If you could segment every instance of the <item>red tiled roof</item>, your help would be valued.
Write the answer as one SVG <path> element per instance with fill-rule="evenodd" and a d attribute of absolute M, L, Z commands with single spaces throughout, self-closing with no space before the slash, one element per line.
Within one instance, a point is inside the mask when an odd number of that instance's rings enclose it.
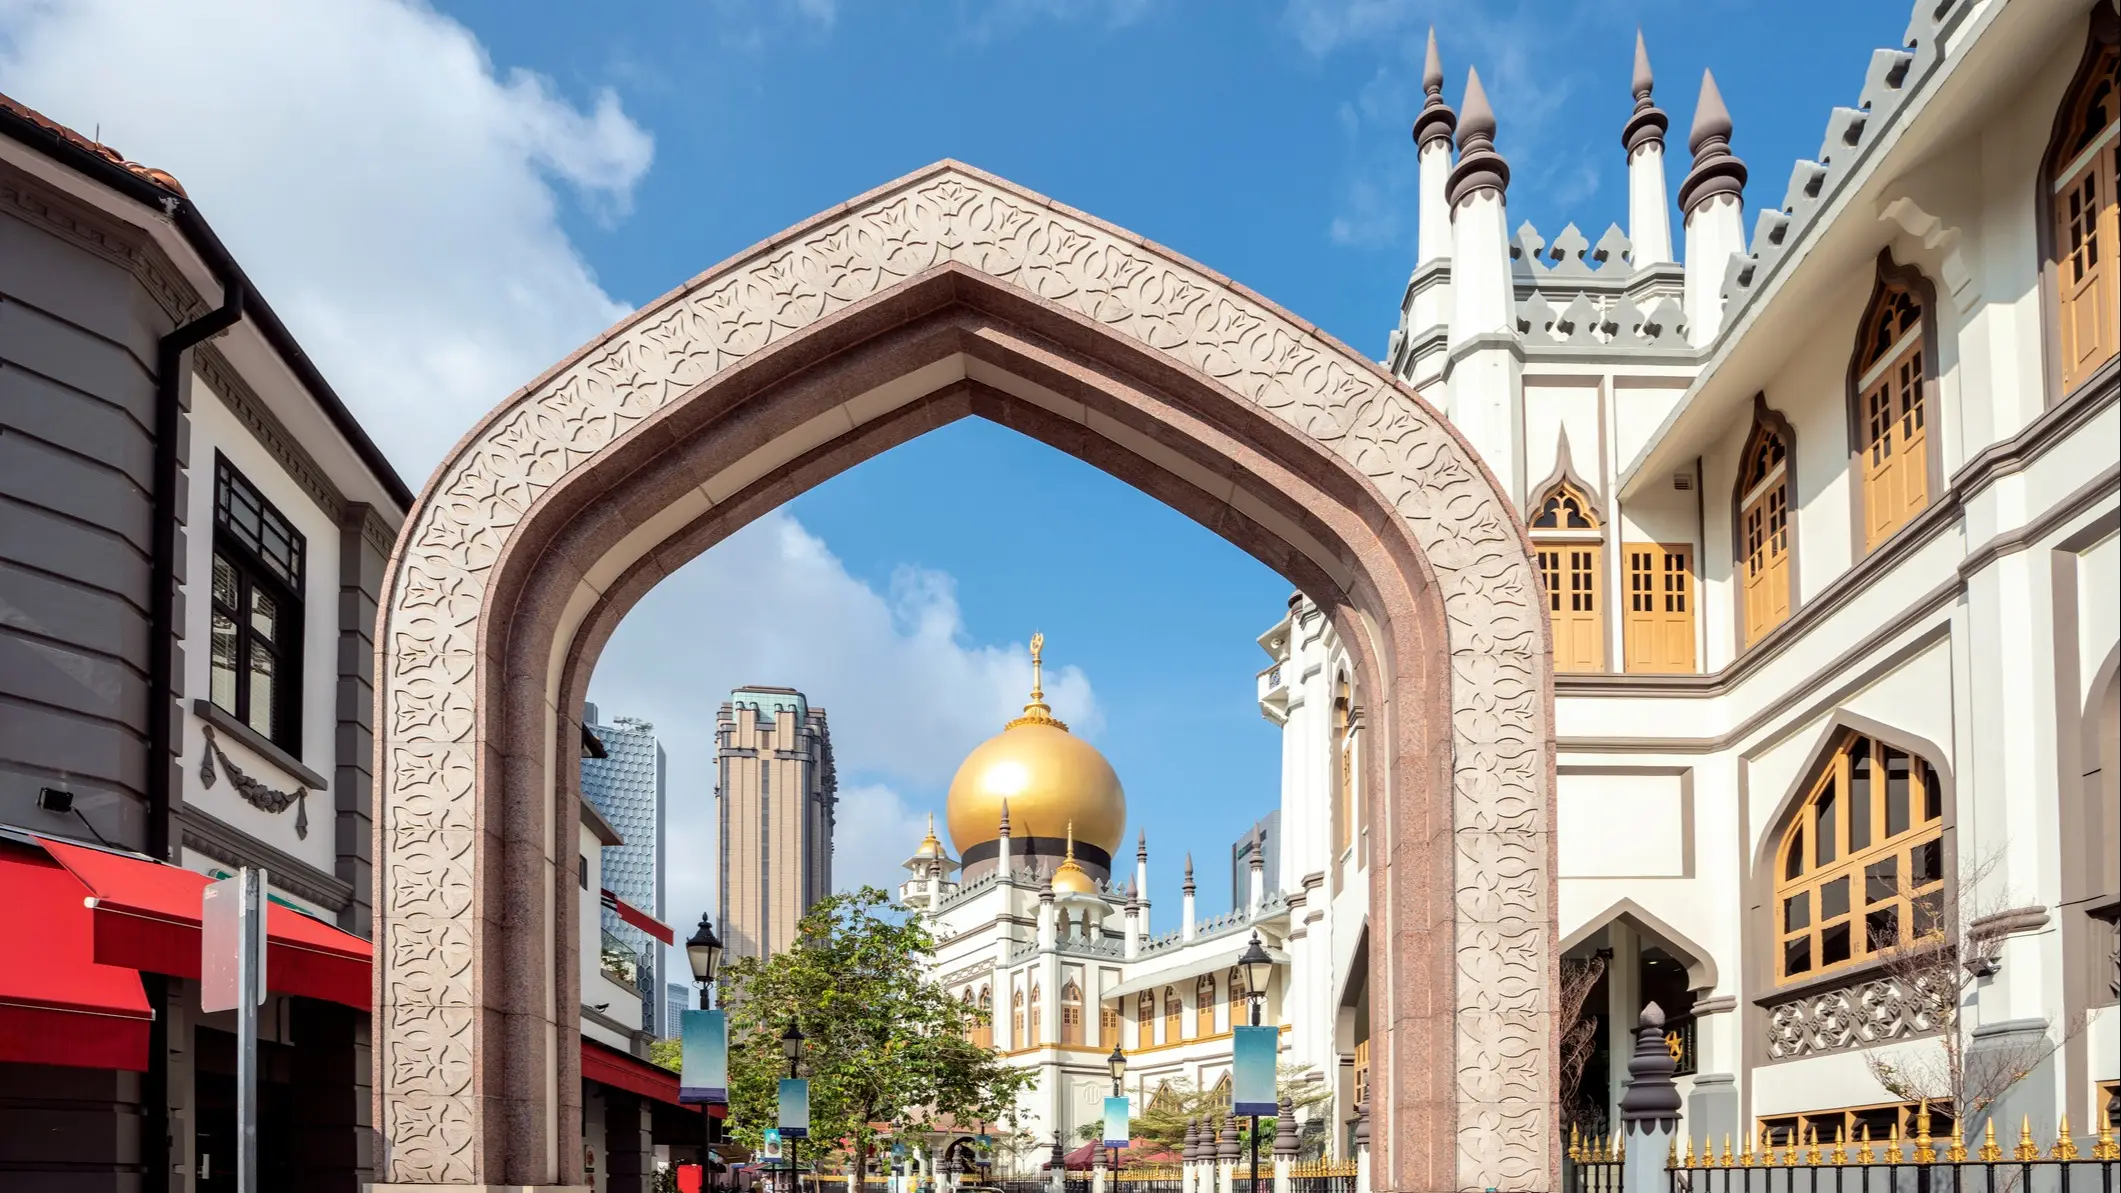
<path fill-rule="evenodd" d="M 0 109 L 36 125 L 58 139 L 107 159 L 152 184 L 179 196 L 188 197 L 180 183 L 166 171 L 128 160 L 118 151 L 55 121 L 0 92 Z"/>

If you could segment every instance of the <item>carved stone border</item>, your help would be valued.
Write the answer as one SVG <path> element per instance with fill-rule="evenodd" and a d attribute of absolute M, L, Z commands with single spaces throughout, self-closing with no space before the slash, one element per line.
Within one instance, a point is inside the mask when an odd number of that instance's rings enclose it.
<path fill-rule="evenodd" d="M 978 272 L 1106 328 L 1283 421 L 1366 477 L 1412 533 L 1441 587 L 1452 676 L 1455 1064 L 1446 1100 L 1456 1110 L 1459 1187 L 1546 1188 L 1553 1161 L 1550 1006 L 1554 927 L 1551 867 L 1551 678 L 1530 550 L 1508 504 L 1474 454 L 1434 410 L 1372 363 L 1231 283 L 1160 248 L 966 167 L 945 162 L 879 190 L 715 268 L 643 311 L 500 407 L 458 446 L 412 511 L 389 577 L 379 653 L 378 772 L 385 786 L 377 840 L 378 981 L 376 1058 L 387 1181 L 431 1185 L 489 1181 L 493 1103 L 478 1086 L 481 1011 L 475 986 L 477 842 L 488 831 L 477 806 L 486 746 L 478 701 L 482 619 L 495 563 L 540 496 L 662 408 L 825 317 L 948 263 Z"/>

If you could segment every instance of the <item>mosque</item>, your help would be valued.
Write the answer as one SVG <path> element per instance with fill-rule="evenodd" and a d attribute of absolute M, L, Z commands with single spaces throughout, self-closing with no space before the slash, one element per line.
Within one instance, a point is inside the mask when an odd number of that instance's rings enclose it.
<path fill-rule="evenodd" d="M 1641 38 L 1630 75 L 1616 70 L 1614 146 L 1626 167 L 1629 222 L 1598 235 L 1509 225 L 1508 122 L 1471 73 L 1453 106 L 1433 36 L 1411 135 L 1420 175 L 1418 251 L 1381 362 L 1446 416 L 1516 506 L 1539 565 L 1554 676 L 1550 877 L 1556 896 L 1562 1120 L 1593 1134 L 1611 1122 L 1625 1079 L 1612 1031 L 1654 1000 L 1666 1015 L 1689 1136 L 1699 1139 L 1886 1138 L 1947 1097 L 2044 1130 L 2121 1116 L 2121 561 L 2117 172 L 2121 19 L 2112 0 L 1923 1 L 1900 44 L 1849 66 L 1850 106 L 1831 108 L 1817 157 L 1766 169 L 1786 191 L 1749 184 L 1744 121 L 1705 72 L 1695 95 L 1677 191 L 1666 186 L 1667 115 Z M 1136 832 L 1129 872 L 1122 779 L 1032 692 L 1023 713 L 968 757 L 948 793 L 948 846 L 932 832 L 909 861 L 903 902 L 935 918 L 938 979 L 992 1014 L 986 1043 L 1042 1076 L 1023 1108 L 1023 1132 L 1045 1141 L 1099 1118 L 1115 1044 L 1138 1099 L 1176 1080 L 1210 1090 L 1229 1072 L 1231 1026 L 1246 1009 L 1232 965 L 1255 933 L 1275 961 L 1265 1021 L 1281 1025 L 1284 1072 L 1325 1085 L 1311 1137 L 1344 1156 L 1369 1078 L 1372 836 L 1364 769 L 1402 764 L 1365 739 L 1366 703 L 1341 635 L 1368 629 L 1300 593 L 1259 638 L 1258 708 L 1283 731 L 1282 801 L 1227 915 L 1199 917 L 1190 860 L 1180 908 L 1148 906 L 1149 842 Z"/>

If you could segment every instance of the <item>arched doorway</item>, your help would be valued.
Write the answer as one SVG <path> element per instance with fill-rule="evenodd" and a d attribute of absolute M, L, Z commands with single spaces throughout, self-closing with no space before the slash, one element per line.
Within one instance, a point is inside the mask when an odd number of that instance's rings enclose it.
<path fill-rule="evenodd" d="M 1549 1189 L 1558 1167 L 1545 991 L 1554 961 L 1551 676 L 1536 577 L 1524 533 L 1478 459 L 1434 410 L 1370 362 L 1228 281 L 1159 247 L 969 168 L 947 161 L 863 196 L 723 263 L 642 310 L 503 403 L 463 440 L 423 491 L 393 555 L 378 645 L 377 1024 L 374 1041 L 385 1181 L 414 1185 L 573 1183 L 579 1179 L 574 914 L 575 719 L 599 650 L 628 608 L 670 570 L 811 485 L 937 426 L 974 414 L 1014 428 L 1139 486 L 1278 570 L 1331 613 L 1372 701 L 1360 770 L 1378 839 L 1371 916 L 1395 947 L 1372 952 L 1374 1169 L 1379 1189 Z"/>

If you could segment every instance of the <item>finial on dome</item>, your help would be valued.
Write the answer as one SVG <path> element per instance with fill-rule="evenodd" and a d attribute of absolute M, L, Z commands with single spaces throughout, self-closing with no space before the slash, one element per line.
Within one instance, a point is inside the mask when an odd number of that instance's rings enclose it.
<path fill-rule="evenodd" d="M 1457 127 L 1459 158 L 1446 185 L 1446 200 L 1454 209 L 1460 201 L 1483 190 L 1493 190 L 1499 195 L 1505 192 L 1510 174 L 1507 162 L 1494 148 L 1493 138 L 1497 127 L 1496 119 L 1475 69 L 1470 68 L 1462 105 L 1464 110 Z"/>
<path fill-rule="evenodd" d="M 1066 832 L 1065 861 L 1070 863 L 1074 862 L 1073 839 L 1073 820 L 1067 821 Z"/>
<path fill-rule="evenodd" d="M 1635 107 L 1622 133 L 1623 144 L 1631 156 L 1638 147 L 1654 142 L 1661 147 L 1669 121 L 1665 113 L 1655 105 L 1651 97 L 1654 80 L 1642 33 L 1638 28 L 1632 83 Z"/>
<path fill-rule="evenodd" d="M 1413 126 L 1412 136 L 1418 146 L 1425 147 L 1432 141 L 1443 141 L 1447 148 L 1459 118 L 1442 97 L 1444 77 L 1434 31 L 1432 26 L 1428 35 L 1423 78 L 1423 85 L 1427 98 Z"/>
<path fill-rule="evenodd" d="M 1733 129 L 1732 120 L 1710 71 L 1705 70 L 1689 137 L 1689 146 L 1694 156 L 1692 167 L 1680 186 L 1678 200 L 1682 214 L 1689 214 L 1703 201 L 1725 193 L 1740 198 L 1748 171 L 1742 160 L 1730 152 L 1729 139 Z"/>
<path fill-rule="evenodd" d="M 1044 702 L 1042 684 L 1042 652 L 1045 641 L 1043 633 L 1035 631 L 1030 641 L 1030 652 L 1033 669 L 1032 685 L 1029 702 L 1024 706 L 1023 714 L 1007 723 L 1005 730 L 1028 724 L 1042 724 L 1066 731 L 1068 726 L 1053 716 L 1050 707 Z"/>

